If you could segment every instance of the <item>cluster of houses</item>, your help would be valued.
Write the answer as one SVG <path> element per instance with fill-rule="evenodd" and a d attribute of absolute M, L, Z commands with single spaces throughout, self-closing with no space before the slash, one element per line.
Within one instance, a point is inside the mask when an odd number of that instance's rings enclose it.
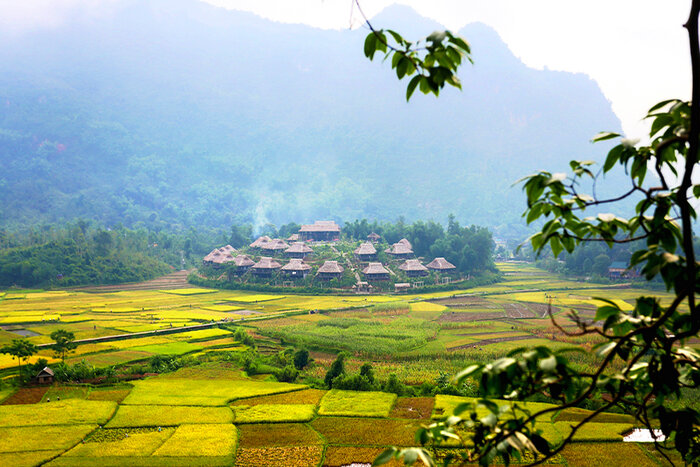
<path fill-rule="evenodd" d="M 331 242 L 338 241 L 340 236 L 340 228 L 334 221 L 318 221 L 313 224 L 301 226 L 298 234 L 294 234 L 285 240 L 261 236 L 248 246 L 262 255 L 256 263 L 248 255 L 239 253 L 236 249 L 229 245 L 214 250 L 204 257 L 203 263 L 217 268 L 229 263 L 235 264 L 235 274 L 240 275 L 249 272 L 258 277 L 271 277 L 275 271 L 279 271 L 290 279 L 305 278 L 312 270 L 311 265 L 303 261 L 314 252 L 308 242 Z M 451 273 L 457 268 L 443 257 L 436 258 L 426 265 L 414 257 L 411 243 L 404 238 L 383 251 L 394 259 L 405 260 L 397 267 L 409 277 L 414 278 L 428 275 L 431 270 L 440 273 Z M 356 261 L 368 264 L 361 271 L 366 282 L 360 281 L 353 287 L 359 293 L 370 291 L 372 287 L 368 282 L 389 280 L 392 273 L 387 267 L 377 260 L 377 253 L 376 245 L 382 237 L 372 232 L 367 238 L 354 252 Z M 316 277 L 324 281 L 342 277 L 345 268 L 336 261 L 327 260 L 317 270 Z M 283 265 L 274 258 L 284 256 L 288 258 L 288 262 Z M 410 287 L 410 284 L 400 284 L 401 287 Z"/>

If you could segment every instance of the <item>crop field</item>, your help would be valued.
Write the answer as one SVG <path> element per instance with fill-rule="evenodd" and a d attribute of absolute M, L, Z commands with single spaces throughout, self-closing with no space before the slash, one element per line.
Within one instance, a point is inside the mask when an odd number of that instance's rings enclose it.
<path fill-rule="evenodd" d="M 592 318 L 600 296 L 608 298 L 624 309 L 631 307 L 636 296 L 647 293 L 668 301 L 668 294 L 561 280 L 528 264 L 499 264 L 505 279 L 497 284 L 468 290 L 404 295 L 351 296 L 280 295 L 195 288 L 172 290 L 137 290 L 104 292 L 64 291 L 0 292 L 0 346 L 22 336 L 37 344 L 51 343 L 50 332 L 67 328 L 80 340 L 159 330 L 180 332 L 83 343 L 66 358 L 68 363 L 86 362 L 97 367 L 141 363 L 156 355 L 219 355 L 247 350 L 227 329 L 190 329 L 186 327 L 220 321 L 239 323 L 255 338 L 259 350 L 273 356 L 288 344 L 311 349 L 311 361 L 300 376 L 322 380 L 338 351 L 346 351 L 345 372 L 355 374 L 364 363 L 371 363 L 376 380 L 385 381 L 393 374 L 403 383 L 416 385 L 454 374 L 471 361 L 484 362 L 501 356 L 513 349 L 538 345 L 557 347 L 580 345 L 590 350 L 596 338 L 567 338 L 551 325 L 547 312 L 565 324 L 569 308 Z M 447 414 L 464 399 L 452 396 L 402 397 L 387 393 L 312 389 L 305 385 L 273 382 L 269 375 L 248 376 L 238 365 L 222 360 L 212 360 L 153 377 L 102 387 L 68 385 L 0 391 L 0 465 L 110 466 L 167 465 L 333 466 L 372 461 L 387 445 L 412 446 L 416 427 Z M 661 464 L 649 447 L 620 442 L 622 435 L 634 425 L 628 417 L 605 413 L 577 433 L 574 444 L 552 462 L 573 465 L 616 465 L 621 460 L 638 467 Z M 591 413 L 582 409 L 567 409 L 537 423 L 546 438 L 556 442 L 568 434 L 571 425 Z M 1 355 L 0 368 L 5 376 L 16 372 L 17 361 Z M 583 367 L 596 363 L 591 352 L 568 357 Z M 50 348 L 43 348 L 36 358 L 57 362 Z M 543 408 L 546 404 L 528 403 L 528 408 Z"/>

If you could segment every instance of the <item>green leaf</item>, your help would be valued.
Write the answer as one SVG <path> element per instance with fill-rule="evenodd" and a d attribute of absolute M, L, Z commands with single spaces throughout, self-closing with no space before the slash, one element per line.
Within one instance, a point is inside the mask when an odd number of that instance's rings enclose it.
<path fill-rule="evenodd" d="M 365 40 L 364 47 L 364 53 L 366 57 L 372 60 L 377 47 L 377 38 L 374 32 L 370 32 L 367 36 Z"/>
<path fill-rule="evenodd" d="M 374 466 L 382 465 L 387 463 L 393 459 L 396 456 L 397 450 L 394 446 L 386 449 L 375 458 L 372 464 Z"/>
<path fill-rule="evenodd" d="M 416 75 L 416 76 L 412 78 L 407 87 L 406 96 L 406 100 L 409 101 L 412 95 L 415 90 L 421 79 L 421 75 Z"/>
<path fill-rule="evenodd" d="M 621 136 L 620 134 L 612 132 L 602 132 L 598 134 L 590 141 L 595 142 L 599 142 L 607 140 L 616 138 Z"/>

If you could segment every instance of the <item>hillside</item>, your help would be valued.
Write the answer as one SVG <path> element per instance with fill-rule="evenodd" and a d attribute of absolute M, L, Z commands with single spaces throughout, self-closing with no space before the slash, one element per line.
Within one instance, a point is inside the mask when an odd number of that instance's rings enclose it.
<path fill-rule="evenodd" d="M 592 134 L 621 126 L 595 82 L 585 75 L 529 69 L 514 57 L 492 28 L 474 23 L 459 31 L 472 43 L 476 65 L 461 71 L 465 92 L 449 91 L 440 99 L 421 96 L 406 104 L 403 83 L 397 83 L 388 67 L 369 62 L 361 55 L 365 31 L 331 31 L 274 23 L 246 13 L 224 10 L 191 0 L 120 1 L 111 13 L 98 17 L 78 14 L 65 24 L 16 36 L 0 31 L 0 218 L 3 225 L 14 226 L 92 217 L 105 224 L 162 228 L 196 225 L 226 226 L 231 223 L 280 224 L 293 219 L 394 219 L 398 217 L 444 220 L 450 212 L 463 222 L 507 229 L 507 225 L 519 225 L 525 200 L 511 182 L 539 168 L 564 170 L 569 158 L 600 159 L 604 151 L 588 143 Z M 375 19 L 376 24 L 418 34 L 440 27 L 404 7 L 391 7 Z"/>

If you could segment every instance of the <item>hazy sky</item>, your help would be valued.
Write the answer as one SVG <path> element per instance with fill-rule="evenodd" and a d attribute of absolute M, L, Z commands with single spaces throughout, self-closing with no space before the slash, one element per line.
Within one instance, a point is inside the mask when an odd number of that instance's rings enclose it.
<path fill-rule="evenodd" d="M 364 0 L 360 3 L 370 17 L 393 2 L 409 5 L 421 14 L 455 30 L 470 22 L 481 21 L 493 27 L 517 56 L 530 67 L 586 73 L 597 81 L 630 136 L 642 137 L 644 128 L 639 122 L 647 109 L 657 101 L 673 97 L 690 98 L 690 70 L 686 31 L 681 27 L 687 17 L 690 0 L 589 0 L 585 1 L 557 0 Z M 308 24 L 317 27 L 338 29 L 361 26 L 360 15 L 351 11 L 351 0 L 202 0 L 213 4 L 252 12 L 276 21 Z M 116 0 L 0 0 L 0 28 L 20 33 L 29 29 L 53 27 L 80 10 L 82 14 L 107 15 Z M 378 27 L 392 27 L 390 23 Z"/>
<path fill-rule="evenodd" d="M 691 0 L 486 0 L 362 0 L 361 4 L 366 14 L 370 17 L 394 2 L 408 5 L 424 16 L 433 19 L 451 29 L 456 30 L 471 22 L 480 21 L 494 28 L 516 56 L 530 67 L 586 73 L 597 81 L 630 136 L 643 137 L 645 126 L 639 121 L 655 102 L 674 97 L 690 99 L 690 62 L 688 57 L 687 32 L 682 26 L 687 18 Z M 302 23 L 325 28 L 348 28 L 361 26 L 361 17 L 356 11 L 351 14 L 351 0 L 203 0 L 210 3 L 231 8 L 250 11 L 276 21 Z M 390 28 L 391 24 L 377 25 Z"/>

